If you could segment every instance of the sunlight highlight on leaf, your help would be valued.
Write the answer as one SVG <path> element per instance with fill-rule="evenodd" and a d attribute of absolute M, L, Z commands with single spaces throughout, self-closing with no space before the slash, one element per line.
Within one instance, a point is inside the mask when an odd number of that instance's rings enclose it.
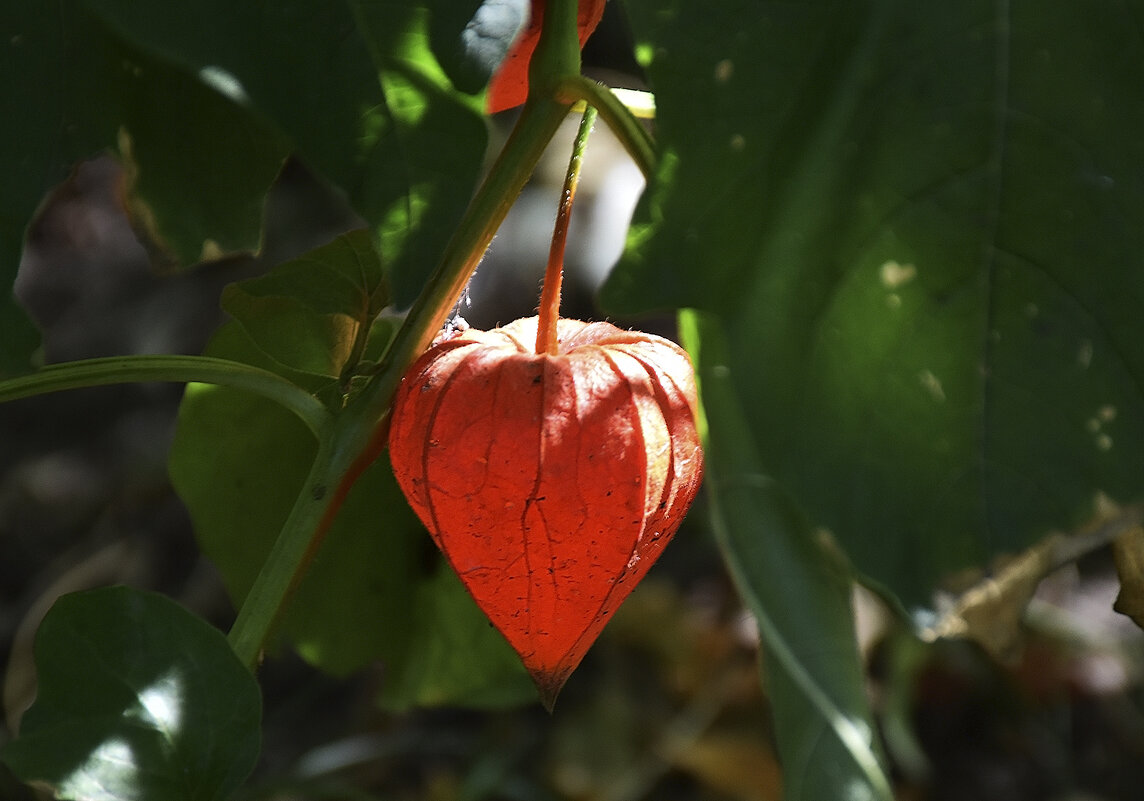
<path fill-rule="evenodd" d="M 120 801 L 139 797 L 138 786 L 138 774 L 146 767 L 138 764 L 135 753 L 126 740 L 110 739 L 100 744 L 83 763 L 61 781 L 59 787 L 59 797 L 67 799 L 80 799 L 84 801 Z"/>
<path fill-rule="evenodd" d="M 139 692 L 139 703 L 146 714 L 147 722 L 166 734 L 173 744 L 183 721 L 183 711 L 185 688 L 179 672 L 175 669 Z"/>

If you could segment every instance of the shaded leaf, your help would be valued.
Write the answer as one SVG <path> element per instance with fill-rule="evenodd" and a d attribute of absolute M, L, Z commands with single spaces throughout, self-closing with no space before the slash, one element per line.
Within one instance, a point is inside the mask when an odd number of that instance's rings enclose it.
<path fill-rule="evenodd" d="M 4 748 L 2 758 L 22 780 L 53 784 L 61 798 L 90 801 L 204 801 L 227 798 L 253 768 L 260 748 L 261 699 L 256 681 L 235 656 L 222 633 L 163 596 L 121 587 L 73 594 L 60 598 L 44 619 L 36 638 L 35 653 L 39 684 L 36 702 L 24 716 L 19 737 Z"/>
<path fill-rule="evenodd" d="M 6 10 L 0 25 L 0 39 L 7 44 L 0 51 L 0 116 L 10 123 L 0 126 L 0 159 L 5 177 L 5 191 L 0 194 L 0 344 L 0 379 L 23 373 L 31 369 L 31 356 L 39 341 L 38 332 L 11 292 L 19 265 L 26 227 L 48 189 L 67 174 L 59 140 L 43 134 L 58 127 L 58 110 L 50 100 L 64 94 L 65 72 L 58 59 L 62 35 L 58 22 L 45 12 L 41 4 L 22 3 Z M 38 77 L 34 82 L 24 77 L 33 75 Z M 23 124 L 10 124 L 19 119 Z"/>
<path fill-rule="evenodd" d="M 504 639 L 489 626 L 487 618 L 473 602 L 455 574 L 443 560 L 437 560 L 437 568 L 431 575 L 422 577 L 406 607 L 412 610 L 412 636 L 404 658 L 391 663 L 391 672 L 381 690 L 378 701 L 386 708 L 401 709 L 411 706 L 432 706 L 444 704 L 463 704 L 470 707 L 500 707 L 535 702 L 537 691 L 519 658 Z"/>
<path fill-rule="evenodd" d="M 121 108 L 115 140 L 116 152 L 125 166 L 126 206 L 134 225 L 145 233 L 145 243 L 161 248 L 163 261 L 170 265 L 188 265 L 241 252 L 256 252 L 261 246 L 264 197 L 289 153 L 288 144 L 259 117 L 242 106 L 242 95 L 227 96 L 206 81 L 224 82 L 226 78 L 188 75 L 140 49 L 122 46 Z"/>
<path fill-rule="evenodd" d="M 696 363 L 708 428 L 707 475 L 716 538 L 741 595 L 759 623 L 768 692 L 776 722 L 783 773 L 784 797 L 792 799 L 889 799 L 893 797 L 879 763 L 850 604 L 852 579 L 848 565 L 821 537 L 817 537 L 783 491 L 766 475 L 726 366 L 730 349 L 723 326 L 716 318 L 689 314 L 683 320 L 684 339 Z"/>
<path fill-rule="evenodd" d="M 368 232 L 356 231 L 338 237 L 330 243 L 272 269 L 269 274 L 230 285 L 223 291 L 222 308 L 236 319 L 263 353 L 279 364 L 296 371 L 329 378 L 338 378 L 354 367 L 363 355 L 371 325 L 387 301 L 381 265 Z"/>
<path fill-rule="evenodd" d="M 345 191 L 355 209 L 375 228 L 398 305 L 408 306 L 439 258 L 449 234 L 467 204 L 484 155 L 486 132 L 474 100 L 455 93 L 430 50 L 429 9 L 406 3 L 314 3 L 301 0 L 280 0 L 267 6 L 209 0 L 191 5 L 162 6 L 118 0 L 87 0 L 122 35 L 180 65 L 189 74 L 207 76 L 242 99 L 251 113 L 269 121 L 304 161 L 327 180 Z"/>
<path fill-rule="evenodd" d="M 215 1 L 190 6 L 142 4 L 113 0 L 90 0 L 62 6 L 31 4 L 5 19 L 7 76 L 37 75 L 35 83 L 12 78 L 0 87 L 0 104 L 11 124 L 0 134 L 9 188 L 0 204 L 0 287 L 12 286 L 26 224 L 49 188 L 63 178 L 72 164 L 105 148 L 117 148 L 128 164 L 136 219 L 163 241 L 177 260 L 188 263 L 223 251 L 258 246 L 262 198 L 284 157 L 292 150 L 347 195 L 383 245 L 397 303 L 408 306 L 434 266 L 471 194 L 484 153 L 486 134 L 477 103 L 457 96 L 435 62 L 428 38 L 429 10 L 408 4 L 368 4 L 357 10 L 346 4 L 281 0 L 266 7 Z M 0 321 L 9 373 L 25 370 L 35 332 L 20 309 L 6 301 Z M 451 20 L 457 31 L 445 39 L 459 40 L 465 21 Z"/>
<path fill-rule="evenodd" d="M 724 319 L 731 350 L 726 365 L 761 460 L 813 518 L 833 531 L 859 569 L 912 604 L 927 603 L 939 578 L 1088 519 L 1098 489 L 1122 501 L 1140 496 L 1144 434 L 1144 319 L 1137 313 L 1144 295 L 1143 160 L 1144 39 L 1139 36 L 1142 3 L 963 3 L 931 7 L 895 0 L 845 4 L 721 1 L 713 5 L 633 0 L 627 6 L 655 93 L 663 163 L 638 215 L 628 257 L 604 292 L 610 308 L 623 311 L 695 304 Z"/>
<path fill-rule="evenodd" d="M 186 392 L 170 457 L 170 473 L 174 487 L 190 511 L 200 548 L 218 567 L 237 607 L 252 585 L 304 481 L 316 448 L 312 435 L 290 413 L 271 402 L 243 393 L 207 385 L 191 385 Z M 409 634 L 407 617 L 386 614 L 408 596 L 417 563 L 413 521 L 402 523 L 402 498 L 382 470 L 374 469 L 363 475 L 292 602 L 282 625 L 285 634 L 310 660 L 335 673 L 347 673 L 380 656 L 382 652 L 402 647 Z M 229 323 L 218 332 L 205 352 L 274 369 L 274 363 L 265 357 L 238 326 Z M 373 520 L 354 516 L 353 502 L 360 496 L 371 497 L 380 509 Z M 406 535 L 379 536 L 383 527 Z"/>
<path fill-rule="evenodd" d="M 7 123 L 0 132 L 0 156 L 7 178 L 0 204 L 0 287 L 5 288 L 0 330 L 5 347 L 0 352 L 0 373 L 24 370 L 35 340 L 25 315 L 8 299 L 7 290 L 13 283 L 26 228 L 39 204 L 75 163 L 107 149 L 117 150 L 127 163 L 132 193 L 129 200 L 137 221 L 151 232 L 174 260 L 186 264 L 227 251 L 258 247 L 262 198 L 287 152 L 266 124 L 194 76 L 175 69 L 154 53 L 121 40 L 79 2 L 61 5 L 25 4 L 5 15 L 4 81 L 0 88 L 0 108 Z"/>

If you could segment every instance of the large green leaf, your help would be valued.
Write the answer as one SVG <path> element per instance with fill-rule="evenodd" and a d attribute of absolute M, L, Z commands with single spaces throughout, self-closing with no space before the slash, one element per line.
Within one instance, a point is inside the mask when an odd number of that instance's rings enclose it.
<path fill-rule="evenodd" d="M 37 635 L 35 649 L 38 678 L 37 700 L 23 718 L 20 736 L 3 748 L 2 759 L 23 781 L 44 781 L 55 787 L 60 798 L 87 801 L 207 801 L 227 798 L 255 765 L 260 745 L 261 698 L 256 681 L 234 654 L 222 633 L 163 596 L 118 587 L 63 596 L 48 612 Z"/>
<path fill-rule="evenodd" d="M 21 3 L 7 9 L 0 24 L 0 40 L 7 43 L 0 51 L 0 114 L 9 124 L 0 125 L 0 158 L 5 176 L 5 190 L 0 195 L 0 379 L 30 370 L 30 357 L 38 341 L 38 333 L 11 293 L 19 264 L 26 226 L 47 189 L 66 174 L 61 165 L 61 142 L 44 134 L 55 129 L 59 122 L 59 110 L 52 101 L 65 93 L 65 74 L 58 62 L 61 34 L 58 21 L 42 12 L 41 4 Z M 38 76 L 35 81 L 25 79 L 31 75 Z"/>
<path fill-rule="evenodd" d="M 405 502 L 384 456 L 358 479 L 288 607 L 282 623 L 283 633 L 306 660 L 334 674 L 346 674 L 381 659 L 388 667 L 383 699 L 388 706 L 401 707 L 416 703 L 482 703 L 469 693 L 479 689 L 498 702 L 509 703 L 534 698 L 536 692 L 503 638 L 482 620 L 471 598 L 440 582 L 438 557 L 429 538 Z M 223 388 L 191 385 L 184 400 L 170 460 L 171 479 L 190 512 L 202 551 L 219 567 L 231 596 L 240 604 L 254 582 L 302 485 L 316 447 L 308 431 L 288 412 L 260 398 Z M 273 369 L 275 365 L 235 322 L 222 327 L 207 352 Z"/>
<path fill-rule="evenodd" d="M 1144 225 L 1144 103 L 1143 3 L 1051 0 L 931 4 L 886 0 L 857 3 L 724 0 L 706 4 L 628 0 L 631 19 L 656 95 L 662 166 L 640 209 L 629 255 L 604 293 L 609 308 L 625 311 L 696 305 L 720 316 L 731 345 L 726 365 L 760 459 L 816 522 L 831 529 L 860 570 L 896 592 L 908 604 L 927 603 L 935 583 L 950 572 L 1027 545 L 1051 528 L 1069 526 L 1086 517 L 1098 490 L 1127 501 L 1142 494 L 1144 429 Z"/>

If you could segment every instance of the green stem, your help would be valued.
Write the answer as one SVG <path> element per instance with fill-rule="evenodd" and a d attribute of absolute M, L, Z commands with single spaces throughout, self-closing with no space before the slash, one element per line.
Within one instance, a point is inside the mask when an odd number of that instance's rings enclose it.
<path fill-rule="evenodd" d="M 654 141 L 648 132 L 610 88 L 583 76 L 577 75 L 564 78 L 557 84 L 556 98 L 572 103 L 582 101 L 595 108 L 637 165 L 647 180 L 651 180 L 657 166 L 657 157 Z"/>
<path fill-rule="evenodd" d="M 321 439 L 308 475 L 272 549 L 242 604 L 237 617 L 228 635 L 231 646 L 242 662 L 253 670 L 257 665 L 264 647 L 333 524 L 344 501 L 359 477 L 383 453 L 387 427 L 353 413 L 337 417 L 328 435 Z"/>
<path fill-rule="evenodd" d="M 299 417 L 320 440 L 330 425 L 331 415 L 317 399 L 301 388 L 275 373 L 246 364 L 212 357 L 176 355 L 129 355 L 77 361 L 47 366 L 31 374 L 0 382 L 0 403 L 52 392 L 98 386 L 138 382 L 206 383 L 249 391 L 276 402 Z"/>
<path fill-rule="evenodd" d="M 319 441 L 319 448 L 308 475 L 280 533 L 259 574 L 243 602 L 227 638 L 239 659 L 252 671 L 256 668 L 266 642 L 307 565 L 306 554 L 311 550 L 315 532 L 319 532 L 321 522 L 328 513 L 334 497 L 328 490 L 331 480 L 339 471 L 335 463 L 333 450 L 328 439 Z"/>
<path fill-rule="evenodd" d="M 581 71 L 581 57 L 578 26 L 579 0 L 549 0 L 545 9 L 541 34 L 529 65 L 529 98 L 542 97 L 551 98 L 558 83 L 567 77 L 579 75 Z"/>

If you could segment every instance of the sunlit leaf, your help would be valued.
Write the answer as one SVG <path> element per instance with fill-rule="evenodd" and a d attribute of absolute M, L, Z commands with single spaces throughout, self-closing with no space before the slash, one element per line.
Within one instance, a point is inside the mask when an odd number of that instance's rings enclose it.
<path fill-rule="evenodd" d="M 253 768 L 260 748 L 261 699 L 256 681 L 235 656 L 222 633 L 163 596 L 118 587 L 63 596 L 49 611 L 38 632 L 35 649 L 38 678 L 37 701 L 23 717 L 20 735 L 0 752 L 5 763 L 24 781 L 44 781 L 55 788 L 60 798 L 81 801 L 207 801 L 227 798 Z"/>

